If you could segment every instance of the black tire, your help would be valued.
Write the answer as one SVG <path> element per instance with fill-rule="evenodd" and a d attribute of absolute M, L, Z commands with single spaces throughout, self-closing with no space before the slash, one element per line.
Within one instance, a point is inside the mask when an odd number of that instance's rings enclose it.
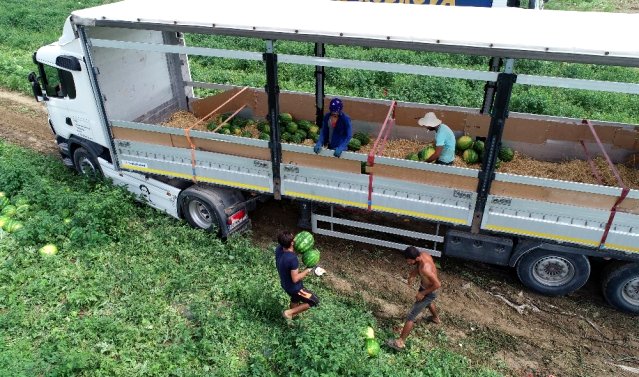
<path fill-rule="evenodd" d="M 88 177 L 89 179 L 96 180 L 102 177 L 102 174 L 97 158 L 84 148 L 80 147 L 74 151 L 73 156 L 73 160 L 74 166 L 77 172 L 81 175 Z"/>
<path fill-rule="evenodd" d="M 604 271 L 603 275 L 602 286 L 603 295 L 610 304 L 619 310 L 634 314 L 639 314 L 639 263 L 611 263 Z"/>
<path fill-rule="evenodd" d="M 217 211 L 215 204 L 219 199 L 215 196 L 206 191 L 190 188 L 183 192 L 180 198 L 180 209 L 184 218 L 192 227 L 201 229 L 213 233 L 219 237 L 224 235 L 221 227 L 226 224 L 221 224 L 220 215 Z"/>
<path fill-rule="evenodd" d="M 583 286 L 589 278 L 591 270 L 590 262 L 586 256 L 582 255 L 558 252 L 541 249 L 537 249 L 522 256 L 518 262 L 516 267 L 518 276 L 521 282 L 526 286 L 542 294 L 550 296 L 559 296 L 568 294 L 575 291 Z"/>

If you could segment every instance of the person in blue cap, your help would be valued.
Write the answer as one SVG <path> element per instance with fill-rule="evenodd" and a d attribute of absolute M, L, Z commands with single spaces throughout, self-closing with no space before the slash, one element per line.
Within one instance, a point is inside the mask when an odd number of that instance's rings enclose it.
<path fill-rule="evenodd" d="M 340 157 L 343 151 L 347 150 L 350 141 L 352 136 L 352 129 L 350 117 L 343 112 L 343 101 L 338 98 L 335 98 L 330 101 L 329 108 L 330 112 L 324 115 L 323 121 L 318 140 L 314 148 L 314 152 L 318 154 L 322 150 L 322 146 L 326 146 L 330 149 L 334 150 L 334 157 Z"/>

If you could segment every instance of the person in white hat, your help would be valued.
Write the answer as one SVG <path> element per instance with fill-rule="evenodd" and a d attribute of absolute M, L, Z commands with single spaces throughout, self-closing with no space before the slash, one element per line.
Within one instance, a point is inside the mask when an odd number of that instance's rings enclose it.
<path fill-rule="evenodd" d="M 454 160 L 455 147 L 456 141 L 455 136 L 451 129 L 446 125 L 432 112 L 429 112 L 423 117 L 418 120 L 418 124 L 425 127 L 430 131 L 436 131 L 435 142 L 435 152 L 431 157 L 426 160 L 426 162 L 434 162 L 445 165 L 451 165 Z"/>

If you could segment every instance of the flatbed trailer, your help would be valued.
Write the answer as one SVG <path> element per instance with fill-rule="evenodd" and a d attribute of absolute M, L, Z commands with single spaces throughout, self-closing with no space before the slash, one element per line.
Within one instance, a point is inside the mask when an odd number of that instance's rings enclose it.
<path fill-rule="evenodd" d="M 639 190 L 628 189 L 621 180 L 617 188 L 495 172 L 496 154 L 503 139 L 525 152 L 548 158 L 577 156 L 580 144 L 599 149 L 612 164 L 639 150 L 639 132 L 635 125 L 512 113 L 507 109 L 514 84 L 639 94 L 639 84 L 520 75 L 515 74 L 514 57 L 639 67 L 639 50 L 616 40 L 611 35 L 636 35 L 639 16 L 633 15 L 543 11 L 532 15 L 521 9 L 481 9 L 404 6 L 342 2 L 248 1 L 242 5 L 188 0 L 181 2 L 121 2 L 73 12 L 58 42 L 39 49 L 34 57 L 40 72 L 30 76 L 36 98 L 46 101 L 51 124 L 65 162 L 83 173 L 104 174 L 145 198 L 152 205 L 197 227 L 216 230 L 223 237 L 249 226 L 248 211 L 262 198 L 291 199 L 304 203 L 306 223 L 314 232 L 399 249 L 411 244 L 430 254 L 456 257 L 515 267 L 523 283 L 542 293 L 560 296 L 580 288 L 590 276 L 590 259 L 625 261 L 612 267 L 604 279 L 604 294 L 610 303 L 623 310 L 639 313 Z M 345 111 L 352 116 L 354 129 L 377 136 L 369 155 L 346 151 L 338 160 L 329 150 L 316 155 L 310 146 L 282 143 L 278 115 L 284 111 L 298 118 L 320 121 L 326 102 L 324 90 L 325 66 L 472 80 L 487 82 L 483 108 L 477 109 L 347 97 Z M 381 156 L 387 138 L 409 135 L 426 139 L 425 132 L 414 124 L 426 111 L 433 111 L 453 129 L 486 140 L 486 156 L 480 170 L 431 164 Z M 481 71 L 329 58 L 324 55 L 326 43 L 481 55 L 493 58 L 490 71 Z M 194 82 L 189 74 L 189 55 L 263 61 L 266 73 L 266 90 Z M 201 122 L 215 114 L 230 112 L 252 118 L 267 118 L 271 124 L 269 141 L 163 125 L 169 115 L 179 110 L 191 111 Z M 241 36 L 264 39 L 264 52 L 217 49 L 184 45 L 183 33 Z M 417 231 L 333 216 L 335 206 L 428 221 L 436 226 Z M 297 64 L 315 67 L 316 93 L 279 92 L 278 65 Z M 533 35 L 518 32 L 497 34 L 478 28 L 486 17 L 503 17 L 503 23 L 523 30 L 537 22 L 549 27 Z M 610 27 L 558 38 L 556 22 L 569 14 L 580 25 L 593 20 Z M 315 56 L 277 54 L 275 40 L 294 40 L 314 44 Z M 307 7 L 316 6 L 338 15 L 334 26 L 316 20 Z M 219 94 L 200 99 L 194 97 L 193 87 L 218 88 Z M 51 83 L 53 69 L 68 92 L 57 96 Z M 370 236 L 370 231 L 413 239 L 411 243 Z M 426 18 L 433 26 L 422 33 L 413 29 Z M 439 31 L 452 20 L 466 29 Z M 330 208 L 330 215 L 311 210 L 318 207 Z M 285 17 L 276 10 L 286 8 Z M 365 237 L 355 230 L 367 230 Z"/>

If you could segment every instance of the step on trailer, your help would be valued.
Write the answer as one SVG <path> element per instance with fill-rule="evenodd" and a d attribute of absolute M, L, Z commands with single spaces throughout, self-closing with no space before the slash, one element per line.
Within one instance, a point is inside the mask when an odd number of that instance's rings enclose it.
<path fill-rule="evenodd" d="M 314 0 L 220 2 L 168 1 L 125 1 L 72 12 L 58 42 L 40 48 L 33 56 L 39 72 L 29 76 L 36 99 L 45 102 L 64 163 L 87 175 L 105 175 L 164 212 L 225 237 L 250 225 L 248 213 L 263 198 L 293 199 L 301 203 L 302 220 L 316 233 L 400 249 L 412 244 L 427 253 L 514 267 L 523 284 L 546 295 L 564 295 L 581 287 L 589 277 L 593 260 L 607 261 L 602 291 L 612 306 L 639 314 L 639 191 L 625 186 L 612 165 L 639 150 L 638 128 L 633 125 L 508 112 L 513 86 L 525 85 L 638 95 L 639 84 L 516 74 L 515 59 L 534 59 L 574 63 L 639 67 L 639 49 L 623 37 L 639 33 L 639 15 L 548 11 L 538 12 L 509 8 L 439 7 Z M 354 130 L 376 135 L 370 153 L 344 152 L 339 159 L 326 150 L 315 156 L 312 146 L 284 143 L 277 115 L 285 111 L 300 119 L 315 119 L 319 125 L 326 104 L 325 87 L 326 67 L 470 80 L 486 83 L 482 109 L 345 97 L 345 111 L 352 116 Z M 428 137 L 415 123 L 427 111 L 433 111 L 456 131 L 485 139 L 486 151 L 480 170 L 385 157 L 382 152 L 391 138 Z M 619 179 L 614 187 L 495 172 L 495 165 L 502 138 L 527 154 L 542 159 L 583 158 L 583 149 L 600 150 Z M 483 56 L 491 60 L 487 71 L 334 58 L 325 56 L 327 43 L 338 51 L 342 45 Z M 191 79 L 188 58 L 196 56 L 263 62 L 266 86 L 262 89 L 197 82 Z M 269 140 L 210 132 L 200 126 L 221 113 L 269 119 Z M 314 67 L 316 94 L 279 91 L 278 70 L 284 63 Z M 263 52 L 186 46 L 185 34 L 249 37 L 262 41 Z M 314 47 L 314 55 L 277 54 L 277 40 L 305 42 Z M 169 116 L 179 110 L 192 112 L 199 120 L 184 128 L 165 125 Z M 194 97 L 194 88 L 217 89 L 218 94 L 199 99 Z M 401 228 L 392 221 L 399 217 L 412 220 Z M 486 28 L 486 19 L 497 20 L 500 28 Z M 331 24 L 316 14 L 332 14 Z"/>

